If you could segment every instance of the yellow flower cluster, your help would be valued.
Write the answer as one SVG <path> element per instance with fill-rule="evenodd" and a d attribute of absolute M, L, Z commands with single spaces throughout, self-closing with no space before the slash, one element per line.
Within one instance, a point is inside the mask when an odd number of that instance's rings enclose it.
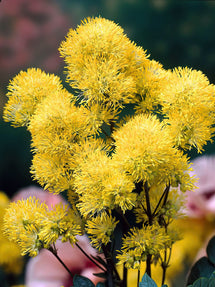
<path fill-rule="evenodd" d="M 4 111 L 4 120 L 11 121 L 14 126 L 26 126 L 32 137 L 32 146 L 33 158 L 31 170 L 34 178 L 44 187 L 54 193 L 66 192 L 72 209 L 68 209 L 59 205 L 49 212 L 46 205 L 32 199 L 11 204 L 6 213 L 4 227 L 7 236 L 19 244 L 23 254 L 29 253 L 34 257 L 42 247 L 47 248 L 61 236 L 62 241 L 70 240 L 72 244 L 77 241 L 75 237 L 82 229 L 89 234 L 92 244 L 107 255 L 107 262 L 110 263 L 110 251 L 103 247 L 114 245 L 114 236 L 116 228 L 122 229 L 122 248 L 119 252 L 118 260 L 128 268 L 139 268 L 145 260 L 148 269 L 153 260 L 160 260 L 162 266 L 168 266 L 167 256 L 162 256 L 166 251 L 170 252 L 172 245 L 178 238 L 177 232 L 170 230 L 169 226 L 173 220 L 178 217 L 181 203 L 178 191 L 193 190 L 195 180 L 188 175 L 191 168 L 186 153 L 187 149 L 196 148 L 198 152 L 202 151 L 205 144 L 212 139 L 214 128 L 215 89 L 202 72 L 181 67 L 166 71 L 161 64 L 148 58 L 145 51 L 129 40 L 120 26 L 111 21 L 99 17 L 85 19 L 76 30 L 71 29 L 59 49 L 66 63 L 67 80 L 73 89 L 73 94 L 64 89 L 58 77 L 47 74 L 38 69 L 29 69 L 25 72 L 21 72 L 10 82 L 8 95 L 9 99 Z M 127 113 L 127 104 L 131 104 L 133 110 Z"/>
<path fill-rule="evenodd" d="M 53 210 L 49 210 L 47 205 L 34 197 L 26 200 L 20 200 L 17 202 L 12 202 L 6 210 L 4 220 L 4 232 L 10 240 L 16 242 L 20 247 L 22 255 L 28 254 L 31 256 L 36 256 L 41 248 L 49 248 L 51 244 L 55 243 L 58 238 L 61 237 L 63 242 L 69 240 L 72 244 L 76 242 L 76 235 L 81 235 L 81 228 L 74 220 L 70 213 L 68 216 L 68 207 L 61 204 L 56 205 Z"/>
<path fill-rule="evenodd" d="M 141 262 L 146 261 L 147 255 L 151 255 L 158 256 L 160 252 L 170 245 L 171 241 L 170 242 L 170 237 L 166 234 L 165 230 L 161 228 L 157 225 L 153 225 L 142 229 L 133 228 L 127 236 L 123 240 L 122 249 L 122 253 L 117 256 L 119 260 L 119 264 L 125 263 L 126 268 L 131 268 L 135 269 L 140 267 Z"/>
<path fill-rule="evenodd" d="M 118 222 L 110 215 L 103 213 L 101 213 L 101 214 L 94 218 L 90 221 L 87 223 L 86 230 L 93 245 L 101 251 L 101 248 L 102 244 L 107 245 L 111 240 L 112 235 L 115 228 Z"/>
<path fill-rule="evenodd" d="M 129 103 L 134 96 L 137 90 L 136 77 L 141 65 L 145 62 L 147 58 L 144 51 L 129 40 L 122 28 L 113 22 L 102 18 L 88 18 L 75 30 L 71 29 L 68 34 L 66 40 L 61 43 L 60 52 L 67 65 L 67 77 L 73 88 L 80 90 L 83 94 L 83 101 L 85 101 L 90 105 L 99 104 L 103 107 L 111 107 L 116 108 L 121 107 L 124 103 Z"/>

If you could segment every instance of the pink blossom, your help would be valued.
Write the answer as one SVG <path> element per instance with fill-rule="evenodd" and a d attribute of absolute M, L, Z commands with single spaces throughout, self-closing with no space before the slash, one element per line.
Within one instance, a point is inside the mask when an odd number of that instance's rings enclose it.
<path fill-rule="evenodd" d="M 187 199 L 186 202 L 186 212 L 187 216 L 191 217 L 200 218 L 207 218 L 210 216 L 215 216 L 215 156 L 201 156 L 193 160 L 193 170 L 190 174 L 199 180 L 196 183 L 197 188 L 193 191 L 187 191 L 186 194 Z"/>

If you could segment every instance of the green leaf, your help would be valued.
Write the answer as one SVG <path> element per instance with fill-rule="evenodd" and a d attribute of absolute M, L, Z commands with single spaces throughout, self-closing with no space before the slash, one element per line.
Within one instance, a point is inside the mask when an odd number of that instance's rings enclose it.
<path fill-rule="evenodd" d="M 207 278 L 200 278 L 194 282 L 192 286 L 193 287 L 208 287 L 209 279 Z"/>
<path fill-rule="evenodd" d="M 210 278 L 208 283 L 207 287 L 214 287 L 215 285 L 215 278 Z"/>
<path fill-rule="evenodd" d="M 215 268 L 213 264 L 209 261 L 207 257 L 203 257 L 199 259 L 193 266 L 188 277 L 187 284 L 188 285 L 192 285 L 195 281 L 201 277 L 204 277 L 209 278 L 211 275 L 215 270 Z"/>
<path fill-rule="evenodd" d="M 156 283 L 154 281 L 151 277 L 150 278 L 146 272 L 142 278 L 142 280 L 139 284 L 139 287 L 157 287 Z"/>
<path fill-rule="evenodd" d="M 95 287 L 95 286 L 91 281 L 91 280 L 83 276 L 79 275 L 75 275 L 73 279 L 73 287 Z"/>
<path fill-rule="evenodd" d="M 210 279 L 211 279 L 215 278 L 215 271 L 211 274 Z"/>
<path fill-rule="evenodd" d="M 215 264 L 215 236 L 213 236 L 210 240 L 207 246 L 206 250 L 208 258 L 212 264 Z"/>
<path fill-rule="evenodd" d="M 105 284 L 100 282 L 98 283 L 97 283 L 96 287 L 105 287 Z"/>
<path fill-rule="evenodd" d="M 167 286 L 169 285 L 165 284 L 160 287 L 169 287 Z"/>

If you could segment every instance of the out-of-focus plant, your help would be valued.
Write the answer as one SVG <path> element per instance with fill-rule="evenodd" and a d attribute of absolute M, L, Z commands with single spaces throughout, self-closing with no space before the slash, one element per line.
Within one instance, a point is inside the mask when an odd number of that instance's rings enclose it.
<path fill-rule="evenodd" d="M 42 248 L 48 249 L 60 261 L 55 244 L 57 238 L 74 244 L 102 270 L 98 276 L 105 278 L 107 286 L 127 286 L 127 269 L 137 269 L 137 286 L 139 286 L 141 263 L 146 262 L 146 272 L 151 278 L 151 263 L 159 264 L 163 270 L 160 281 L 164 284 L 173 244 L 180 239 L 180 232 L 173 227 L 173 221 L 180 216 L 180 211 L 183 201 L 177 189 L 183 191 L 194 189 L 194 179 L 189 173 L 191 169 L 187 151 L 194 148 L 200 153 L 207 142 L 212 140 L 214 120 L 215 88 L 201 71 L 179 67 L 172 70 L 165 70 L 160 63 L 150 59 L 144 50 L 128 39 L 122 28 L 113 22 L 103 18 L 88 18 L 75 30 L 70 30 L 65 40 L 61 43 L 60 52 L 66 63 L 67 80 L 73 89 L 73 95 L 63 87 L 59 77 L 34 68 L 22 71 L 9 83 L 7 96 L 9 98 L 4 110 L 4 119 L 16 127 L 25 125 L 33 138 L 31 146 L 33 154 L 31 173 L 40 184 L 53 193 L 66 192 L 70 206 L 55 205 L 54 209 L 50 211 L 45 203 L 41 203 L 34 198 L 11 203 L 6 213 L 4 224 L 5 233 L 9 239 L 18 243 L 23 254 L 37 255 Z M 91 256 L 81 249 L 77 241 L 77 235 L 88 234 L 92 245 L 105 256 Z M 117 265 L 123 265 L 122 277 L 118 273 Z"/>
<path fill-rule="evenodd" d="M 3 218 L 5 214 L 6 209 L 9 205 L 10 201 L 6 194 L 5 193 L 1 191 L 0 194 L 0 267 L 2 271 L 1 282 L 3 285 L 5 281 L 6 282 L 9 277 L 11 278 L 10 281 L 16 281 L 16 277 L 17 277 L 22 273 L 24 265 L 24 261 L 22 256 L 21 255 L 19 247 L 16 243 L 9 241 L 7 237 L 3 234 Z"/>

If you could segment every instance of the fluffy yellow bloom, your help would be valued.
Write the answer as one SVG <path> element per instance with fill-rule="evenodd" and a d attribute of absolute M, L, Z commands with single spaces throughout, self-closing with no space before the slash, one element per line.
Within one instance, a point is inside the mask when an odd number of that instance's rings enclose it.
<path fill-rule="evenodd" d="M 135 205 L 136 195 L 132 193 L 133 188 L 134 190 L 134 185 L 130 177 L 129 177 L 119 169 L 115 168 L 110 157 L 108 157 L 104 151 L 97 150 L 89 154 L 86 158 L 82 160 L 75 172 L 74 178 L 74 184 L 75 190 L 80 196 L 78 205 L 77 205 L 81 212 L 85 216 L 97 213 L 107 209 L 113 209 L 117 206 L 121 207 L 122 210 L 130 209 Z"/>
<path fill-rule="evenodd" d="M 160 96 L 163 103 L 162 113 L 164 114 L 166 123 L 169 128 L 171 135 L 174 139 L 176 145 L 181 147 L 184 149 L 190 149 L 194 146 L 200 153 L 203 149 L 203 147 L 212 137 L 214 130 L 212 126 L 214 123 L 215 90 L 214 85 L 210 85 L 209 81 L 205 75 L 200 71 L 180 67 L 173 70 L 171 77 L 169 78 L 169 82 L 164 92 Z"/>
<path fill-rule="evenodd" d="M 72 213 L 68 213 L 68 206 L 63 206 L 61 203 L 54 206 L 53 209 L 48 212 L 45 217 L 41 219 L 42 225 L 43 225 L 39 233 L 39 237 L 40 241 L 44 242 L 44 246 L 48 248 L 51 244 L 56 242 L 56 240 L 60 237 L 62 237 L 62 241 L 65 242 L 69 240 L 72 244 L 76 242 L 77 241 L 76 237 L 77 235 L 81 235 L 81 229 L 79 225 L 75 222 L 74 217 L 72 217 Z"/>
<path fill-rule="evenodd" d="M 118 261 L 119 259 L 119 264 L 125 263 L 125 267 L 135 269 L 140 267 L 141 262 L 146 261 L 147 255 L 151 255 L 158 256 L 162 250 L 164 250 L 167 245 L 169 245 L 170 240 L 169 236 L 165 234 L 165 230 L 157 225 L 153 225 L 141 229 L 133 228 L 129 234 L 123 238 L 123 243 L 122 245 L 121 254 L 117 255 Z"/>
<path fill-rule="evenodd" d="M 27 125 L 31 117 L 34 113 L 37 106 L 46 96 L 54 93 L 57 91 L 62 91 L 63 87 L 59 78 L 52 74 L 47 74 L 39 69 L 31 68 L 26 71 L 21 71 L 18 75 L 13 78 L 8 87 L 8 91 L 7 95 L 9 99 L 5 107 L 3 116 L 5 121 L 11 122 L 15 126 L 23 126 Z"/>
<path fill-rule="evenodd" d="M 86 230 L 88 234 L 92 244 L 99 250 L 101 249 L 102 244 L 106 245 L 110 242 L 115 228 L 118 222 L 118 221 L 114 220 L 116 219 L 110 215 L 106 213 L 102 212 L 101 214 L 87 221 Z"/>
<path fill-rule="evenodd" d="M 75 30 L 70 30 L 65 41 L 60 45 L 60 53 L 65 59 L 67 66 L 67 74 L 68 80 L 73 88 L 80 89 L 83 95 L 83 100 L 88 102 L 89 104 L 100 103 L 107 106 L 121 107 L 123 103 L 128 103 L 136 91 L 135 75 L 141 63 L 145 61 L 146 57 L 145 53 L 141 48 L 137 48 L 127 37 L 124 33 L 123 29 L 113 22 L 108 19 L 100 18 L 88 18 Z"/>
<path fill-rule="evenodd" d="M 32 256 L 36 256 L 40 250 L 43 246 L 42 242 L 39 241 L 38 233 L 41 227 L 41 223 L 40 221 L 42 217 L 46 212 L 47 206 L 34 198 L 30 198 L 25 201 L 21 200 L 16 203 L 14 202 L 10 203 L 10 204 L 6 210 L 4 218 L 4 225 L 3 229 L 6 236 L 12 241 L 17 242 L 21 249 L 21 254 L 24 255 L 28 253 Z"/>
<path fill-rule="evenodd" d="M 20 200 L 16 203 L 12 202 L 7 209 L 4 218 L 4 234 L 12 241 L 18 243 L 22 255 L 28 254 L 31 256 L 36 256 L 41 248 L 49 248 L 52 243 L 55 243 L 60 236 L 63 242 L 64 242 L 69 240 L 72 244 L 76 242 L 76 235 L 81 235 L 81 227 L 76 223 L 72 214 L 68 209 L 68 207 L 61 204 L 56 205 L 52 210 L 49 210 L 47 205 L 37 200 L 33 197 L 26 200 Z"/>
<path fill-rule="evenodd" d="M 149 186 L 163 184 L 167 185 L 170 184 L 176 186 L 180 183 L 192 187 L 192 181 L 187 173 L 189 166 L 187 158 L 180 151 L 173 147 L 173 142 L 168 132 L 160 121 L 154 116 L 149 116 L 141 114 L 135 116 L 113 134 L 115 141 L 116 151 L 113 157 L 121 166 L 124 171 L 129 173 L 135 182 L 148 182 Z"/>
<path fill-rule="evenodd" d="M 164 70 L 161 64 L 153 60 L 147 60 L 139 71 L 139 75 L 137 78 L 137 92 L 136 99 L 137 103 L 135 107 L 136 111 L 139 113 L 151 112 L 154 110 L 158 110 L 159 105 L 161 104 L 161 100 L 159 96 L 165 90 L 168 83 L 169 76 L 169 72 Z"/>

